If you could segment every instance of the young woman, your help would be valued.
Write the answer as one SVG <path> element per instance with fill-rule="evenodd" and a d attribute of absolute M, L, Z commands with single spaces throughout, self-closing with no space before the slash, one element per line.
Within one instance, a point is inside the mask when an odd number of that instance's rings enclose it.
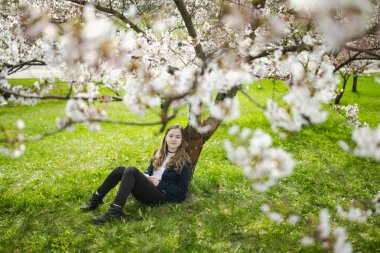
<path fill-rule="evenodd" d="M 180 203 L 184 201 L 187 193 L 190 176 L 190 170 L 189 157 L 186 151 L 186 144 L 183 140 L 183 128 L 179 125 L 172 125 L 167 129 L 161 145 L 156 151 L 147 170 L 143 173 L 139 171 L 136 167 L 118 167 L 111 172 L 102 184 L 95 192 L 89 202 L 83 205 L 81 209 L 85 211 L 90 211 L 96 209 L 102 202 L 104 196 L 121 181 L 117 194 L 109 209 L 105 214 L 98 216 L 94 216 L 92 219 L 94 223 L 104 223 L 109 221 L 114 218 L 119 219 L 123 219 L 123 214 L 122 209 L 131 193 L 137 200 L 149 205 L 154 205 L 166 202 L 173 202 Z"/>

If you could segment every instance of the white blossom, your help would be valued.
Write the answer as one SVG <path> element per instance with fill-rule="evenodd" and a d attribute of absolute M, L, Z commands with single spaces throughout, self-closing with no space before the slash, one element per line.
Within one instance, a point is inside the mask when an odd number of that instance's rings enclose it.
<path fill-rule="evenodd" d="M 315 241 L 314 238 L 308 236 L 304 236 L 301 241 L 301 242 L 304 246 L 308 246 L 313 245 Z"/>
<path fill-rule="evenodd" d="M 240 129 L 238 125 L 233 125 L 235 126 L 230 127 L 228 131 L 229 135 L 234 136 L 238 134 L 236 133 L 238 133 Z"/>
<path fill-rule="evenodd" d="M 18 119 L 16 123 L 16 125 L 18 129 L 19 130 L 23 130 L 25 126 L 25 124 L 23 120 Z"/>
<path fill-rule="evenodd" d="M 263 206 L 262 204 L 260 208 L 261 210 L 261 211 L 265 213 L 269 213 L 270 212 L 270 208 L 267 204 L 263 204 Z"/>
<path fill-rule="evenodd" d="M 330 227 L 329 222 L 330 216 L 328 211 L 329 210 L 325 208 L 319 211 L 319 223 L 318 227 L 319 235 L 322 240 L 326 240 L 329 238 L 330 234 Z"/>
<path fill-rule="evenodd" d="M 347 238 L 345 229 L 341 227 L 337 227 L 334 231 L 335 242 L 334 247 L 334 253 L 351 253 L 353 250 L 352 245 L 348 242 L 346 240 Z"/>
<path fill-rule="evenodd" d="M 255 130 L 251 139 L 252 131 L 248 128 L 244 128 L 241 132 L 239 136 L 242 143 L 236 147 L 228 140 L 223 141 L 229 159 L 243 168 L 246 177 L 257 179 L 259 180 L 253 184 L 254 189 L 258 191 L 266 191 L 271 186 L 275 185 L 278 179 L 286 177 L 292 173 L 295 163 L 290 154 L 281 149 L 272 147 L 272 141 L 271 137 L 260 129 Z"/>
<path fill-rule="evenodd" d="M 287 217 L 286 221 L 288 224 L 295 225 L 300 221 L 300 216 L 296 215 L 289 215 L 291 216 Z"/>
<path fill-rule="evenodd" d="M 281 214 L 277 212 L 270 212 L 269 215 L 269 217 L 271 220 L 276 222 L 279 223 L 284 220 L 283 219 L 283 218 Z"/>
<path fill-rule="evenodd" d="M 350 147 L 349 146 L 345 141 L 341 140 L 340 141 L 339 139 L 338 144 L 343 150 L 347 152 L 350 151 Z"/>
<path fill-rule="evenodd" d="M 125 16 L 128 18 L 132 18 L 135 17 L 137 13 L 137 9 L 135 5 L 131 4 L 130 6 L 129 4 L 129 7 L 126 13 L 125 12 Z"/>
<path fill-rule="evenodd" d="M 107 115 L 105 111 L 100 109 L 95 106 L 90 106 L 82 100 L 69 100 L 66 105 L 66 112 L 69 119 L 57 119 L 57 124 L 59 128 L 67 125 L 70 121 L 82 123 L 80 122 L 85 122 L 89 130 L 94 131 L 100 131 L 100 124 L 96 121 L 100 120 L 105 119 Z"/>
<path fill-rule="evenodd" d="M 366 125 L 368 124 L 364 123 L 363 124 L 359 121 L 358 116 L 359 109 L 357 104 L 353 104 L 355 105 L 339 106 L 334 106 L 334 109 L 338 111 L 341 110 L 343 110 L 347 113 L 345 114 L 348 120 L 348 122 L 356 127 L 368 126 Z"/>
<path fill-rule="evenodd" d="M 367 221 L 368 217 L 372 215 L 372 211 L 370 210 L 364 211 L 358 208 L 356 208 L 350 207 L 349 211 L 345 211 L 339 204 L 336 208 L 339 215 L 345 219 L 350 221 L 354 221 L 363 222 Z"/>
<path fill-rule="evenodd" d="M 356 142 L 356 146 L 354 149 L 354 153 L 359 156 L 368 157 L 373 157 L 375 160 L 380 161 L 380 123 L 375 130 L 368 127 L 357 128 L 353 131 L 352 135 L 352 139 Z"/>

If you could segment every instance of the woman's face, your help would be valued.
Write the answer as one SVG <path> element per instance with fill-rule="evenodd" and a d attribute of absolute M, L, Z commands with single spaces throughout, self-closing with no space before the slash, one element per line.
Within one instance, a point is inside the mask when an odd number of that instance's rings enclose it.
<path fill-rule="evenodd" d="M 172 152 L 175 152 L 181 144 L 182 142 L 182 137 L 181 130 L 179 129 L 171 129 L 167 134 L 165 139 L 168 147 L 168 150 Z"/>

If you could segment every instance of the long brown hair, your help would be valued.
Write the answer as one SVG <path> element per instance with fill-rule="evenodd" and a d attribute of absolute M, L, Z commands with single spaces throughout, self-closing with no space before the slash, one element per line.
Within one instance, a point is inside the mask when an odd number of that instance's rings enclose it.
<path fill-rule="evenodd" d="M 178 124 L 174 124 L 169 127 L 166 131 L 160 147 L 155 153 L 153 158 L 153 162 L 154 170 L 156 170 L 161 166 L 164 161 L 166 157 L 168 152 L 168 148 L 166 140 L 166 137 L 169 131 L 173 129 L 179 129 L 181 133 L 182 139 L 180 146 L 178 148 L 175 153 L 173 157 L 172 156 L 166 165 L 166 169 L 170 168 L 171 166 L 175 165 L 175 170 L 179 175 L 182 171 L 182 169 L 186 161 L 190 161 L 189 154 L 188 156 L 187 149 L 187 145 L 184 139 L 184 130 L 182 126 Z"/>

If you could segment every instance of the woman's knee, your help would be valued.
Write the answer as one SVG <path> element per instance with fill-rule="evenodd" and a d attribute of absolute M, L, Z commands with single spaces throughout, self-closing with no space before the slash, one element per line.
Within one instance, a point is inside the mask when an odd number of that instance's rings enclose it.
<path fill-rule="evenodd" d="M 116 168 L 112 171 L 112 174 L 117 175 L 121 177 L 126 170 L 127 169 L 123 166 L 120 166 Z"/>
<path fill-rule="evenodd" d="M 124 172 L 124 174 L 135 174 L 138 170 L 136 167 L 132 166 L 128 167 L 127 167 Z"/>

